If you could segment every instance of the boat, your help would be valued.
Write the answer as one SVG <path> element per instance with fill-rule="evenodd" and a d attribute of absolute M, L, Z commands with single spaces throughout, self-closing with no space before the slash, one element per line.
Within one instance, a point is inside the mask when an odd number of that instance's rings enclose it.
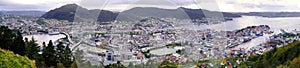
<path fill-rule="evenodd" d="M 48 33 L 48 35 L 59 35 L 61 33 L 59 32 L 50 32 L 52 33 Z"/>

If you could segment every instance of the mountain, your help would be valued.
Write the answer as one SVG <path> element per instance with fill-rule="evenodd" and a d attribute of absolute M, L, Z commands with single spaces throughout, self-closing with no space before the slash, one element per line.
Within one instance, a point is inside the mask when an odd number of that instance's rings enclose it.
<path fill-rule="evenodd" d="M 220 16 L 227 18 L 232 18 L 241 17 L 241 16 L 236 14 L 225 12 L 210 11 L 209 10 L 201 9 L 191 9 L 182 7 L 178 8 L 181 9 L 185 11 L 185 13 L 187 13 L 188 14 L 190 18 L 194 19 L 203 17 L 212 16 L 217 16 L 215 15 Z"/>
<path fill-rule="evenodd" d="M 74 14 L 77 8 L 77 5 L 73 4 L 70 4 L 66 5 L 56 9 L 50 11 L 41 16 L 43 18 L 50 19 L 65 20 L 73 21 L 75 14 Z"/>
<path fill-rule="evenodd" d="M 137 7 L 121 12 L 118 17 L 117 20 L 133 21 L 139 21 L 145 18 L 142 17 L 153 17 L 168 18 L 174 18 L 183 19 L 187 19 L 189 18 L 184 11 L 179 10 L 175 9 L 164 9 L 152 7 Z"/>
<path fill-rule="evenodd" d="M 36 16 L 40 16 L 44 14 L 45 13 L 47 12 L 39 11 L 0 11 L 0 14 L 13 15 L 23 15 Z"/>
<path fill-rule="evenodd" d="M 111 21 L 115 20 L 115 19 L 118 14 L 110 11 L 104 10 L 89 10 L 85 8 L 83 8 L 75 4 L 69 4 L 65 5 L 59 8 L 57 8 L 48 12 L 41 16 L 42 18 L 49 19 L 65 20 L 72 21 L 97 21 L 102 22 Z"/>
<path fill-rule="evenodd" d="M 209 16 L 210 18 L 213 17 L 220 17 L 224 19 L 224 17 L 227 18 L 241 17 L 240 15 L 229 13 L 224 12 L 210 11 L 202 9 L 190 9 L 181 7 L 176 9 L 166 9 L 151 7 L 136 7 L 119 13 L 105 10 L 89 10 L 85 8 L 79 6 L 75 4 L 68 4 L 58 8 L 57 8 L 46 13 L 42 16 L 41 15 L 42 18 L 51 19 L 65 20 L 72 21 L 93 21 L 104 22 L 117 20 L 126 21 L 138 21 L 144 18 L 145 17 L 153 17 L 168 18 L 187 19 L 200 19 Z"/>
<path fill-rule="evenodd" d="M 214 18 L 218 18 L 223 19 L 241 17 L 241 16 L 236 14 L 223 12 L 211 11 L 203 9 L 191 9 L 182 7 L 175 9 L 165 9 L 153 7 L 136 7 L 119 13 L 118 18 L 115 19 L 119 20 L 134 21 L 138 21 L 144 19 L 143 17 L 152 17 L 169 18 L 186 19 L 201 19 L 207 17 Z"/>
<path fill-rule="evenodd" d="M 247 13 L 237 13 L 235 14 L 250 16 L 255 16 L 268 17 L 300 17 L 300 12 L 251 12 Z"/>

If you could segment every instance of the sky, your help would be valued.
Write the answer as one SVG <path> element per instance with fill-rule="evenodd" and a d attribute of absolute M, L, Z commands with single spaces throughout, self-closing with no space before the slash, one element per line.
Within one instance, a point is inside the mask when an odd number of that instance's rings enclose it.
<path fill-rule="evenodd" d="M 74 3 L 89 9 L 102 9 L 114 11 L 122 11 L 135 7 L 156 7 L 170 9 L 174 9 L 179 7 L 183 7 L 197 9 L 201 8 L 203 9 L 207 9 L 213 11 L 234 12 L 300 12 L 300 7 L 299 0 L 0 0 L 0 11 L 48 11 L 57 8 L 66 4 L 72 4 Z"/>

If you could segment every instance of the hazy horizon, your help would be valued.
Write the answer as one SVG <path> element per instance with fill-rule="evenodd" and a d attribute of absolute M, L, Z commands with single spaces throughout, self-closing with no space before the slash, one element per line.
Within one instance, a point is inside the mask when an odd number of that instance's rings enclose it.
<path fill-rule="evenodd" d="M 115 12 L 118 11 L 118 12 L 130 9 L 134 7 L 155 7 L 167 9 L 174 9 L 180 7 L 182 7 L 194 9 L 205 9 L 213 11 L 232 12 L 300 12 L 300 5 L 297 0 L 263 0 L 265 1 L 257 0 L 245 0 L 241 1 L 229 0 L 116 0 L 112 1 L 108 0 L 37 0 L 4 0 L 0 1 L 0 11 L 42 11 L 46 12 L 53 9 L 60 7 L 67 4 L 77 4 L 85 8 L 92 9 L 101 9 L 113 11 Z"/>
<path fill-rule="evenodd" d="M 22 11 L 27 12 L 25 11 L 34 12 L 48 12 L 57 8 L 64 6 L 64 5 L 61 6 L 45 11 L 43 10 L 5 10 L 1 9 L 3 10 L 0 9 L 0 11 L 4 12 L 17 11 L 15 12 Z M 250 11 L 248 12 L 230 12 L 233 13 L 242 13 L 257 12 L 300 12 L 300 11 Z M 168 9 L 176 9 L 181 7 L 173 8 L 168 8 L 154 7 L 141 7 L 144 8 L 153 8 Z M 123 11 L 132 9 L 133 8 L 140 8 L 138 7 L 134 7 L 127 9 L 123 10 Z M 203 8 L 191 8 L 185 7 L 183 8 L 194 9 L 201 9 Z M 117 12 L 123 12 L 121 11 L 110 10 L 108 11 Z M 109 10 L 107 9 L 97 9 L 100 10 Z M 90 9 L 86 8 L 89 10 L 97 10 L 95 9 Z M 76 4 L 74 3 L 68 3 L 71 4 Z M 203 9 L 205 10 L 206 10 L 208 9 Z M 82 7 L 85 8 L 87 7 Z M 220 11 L 223 12 L 225 11 Z M 65 5 L 67 5 L 66 3 Z"/>

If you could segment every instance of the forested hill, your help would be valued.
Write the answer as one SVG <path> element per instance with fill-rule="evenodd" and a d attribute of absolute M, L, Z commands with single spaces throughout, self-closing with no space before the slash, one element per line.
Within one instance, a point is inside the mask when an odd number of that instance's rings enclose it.
<path fill-rule="evenodd" d="M 298 68 L 300 67 L 299 63 L 300 65 L 300 41 L 296 41 L 292 43 L 277 49 L 276 48 L 270 51 L 265 53 L 262 55 L 257 56 L 253 56 L 249 57 L 248 62 L 247 60 L 248 64 L 247 66 L 250 66 L 254 68 L 268 68 L 272 67 L 273 68 L 279 67 L 280 68 Z"/>
<path fill-rule="evenodd" d="M 103 22 L 119 20 L 124 21 L 130 21 L 134 20 L 135 21 L 141 19 L 139 18 L 148 17 L 152 17 L 169 18 L 188 19 L 200 19 L 205 17 L 208 15 L 216 15 L 227 18 L 232 18 L 241 17 L 240 15 L 231 13 L 214 11 L 211 11 L 203 9 L 193 9 L 185 8 L 181 7 L 176 9 L 166 9 L 154 7 L 137 7 L 133 8 L 120 12 L 114 12 L 107 10 L 100 10 L 96 9 L 94 10 L 90 10 L 86 8 L 80 6 L 76 4 L 68 4 L 63 6 L 52 10 L 48 12 L 41 16 L 42 18 L 49 19 L 65 20 L 72 21 L 94 21 Z"/>

